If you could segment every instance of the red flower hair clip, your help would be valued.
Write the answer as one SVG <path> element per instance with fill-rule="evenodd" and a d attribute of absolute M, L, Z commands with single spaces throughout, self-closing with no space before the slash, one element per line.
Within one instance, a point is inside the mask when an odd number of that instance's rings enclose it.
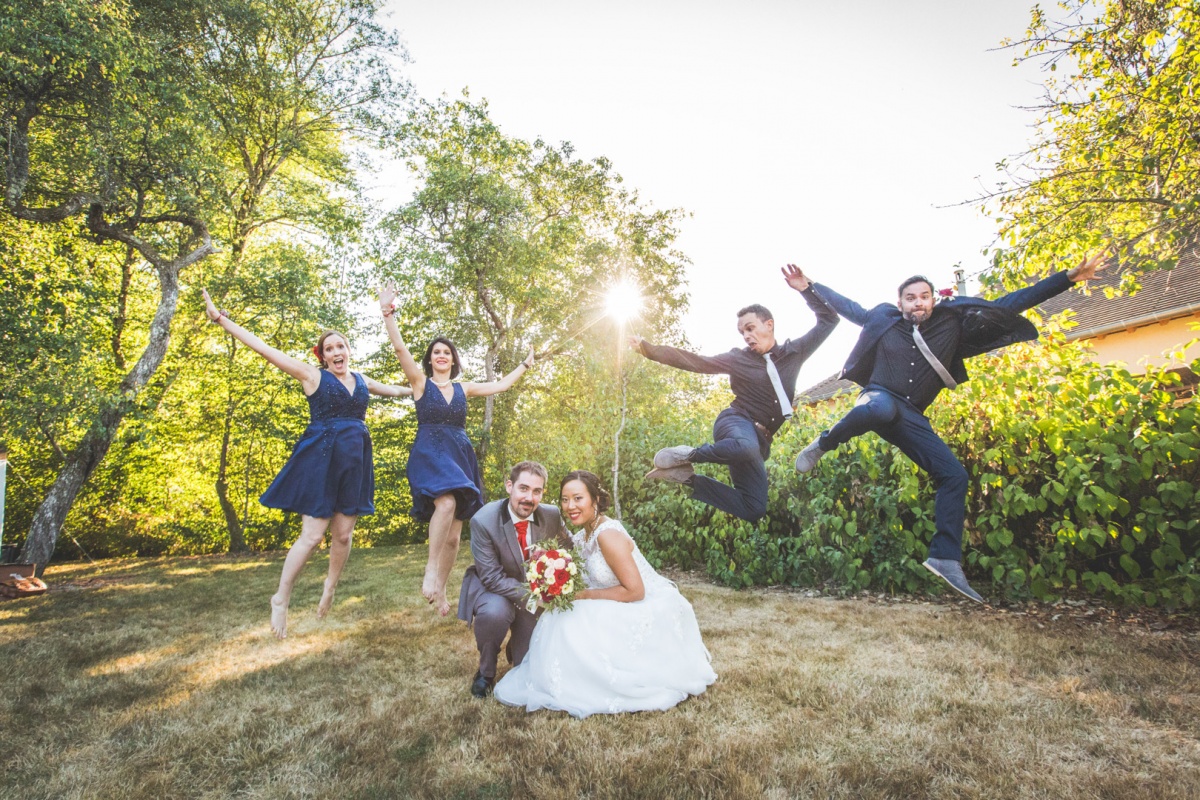
<path fill-rule="evenodd" d="M 319 362 L 323 363 L 322 351 L 319 344 L 312 347 L 312 352 Z"/>

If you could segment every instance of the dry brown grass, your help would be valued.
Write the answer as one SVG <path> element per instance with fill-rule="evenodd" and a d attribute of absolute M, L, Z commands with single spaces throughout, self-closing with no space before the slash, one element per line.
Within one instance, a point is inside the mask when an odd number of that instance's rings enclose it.
<path fill-rule="evenodd" d="M 161 797 L 718 798 L 1194 798 L 1200 795 L 1200 647 L 1194 634 L 1136 635 L 1109 627 L 1092 630 L 961 612 L 949 604 L 883 606 L 776 592 L 737 592 L 687 579 L 680 586 L 694 604 L 720 680 L 705 694 L 665 713 L 594 717 L 581 721 L 549 712 L 527 714 L 467 694 L 476 659 L 472 639 L 460 623 L 435 619 L 417 593 L 425 556 L 416 547 L 354 552 L 329 620 L 314 619 L 324 564 L 312 563 L 297 586 L 290 639 L 278 643 L 267 634 L 267 609 L 282 557 L 167 559 L 52 568 L 46 577 L 57 589 L 42 598 L 0 604 L 0 674 L 6 678 L 0 702 L 0 796 L 30 798 Z"/>

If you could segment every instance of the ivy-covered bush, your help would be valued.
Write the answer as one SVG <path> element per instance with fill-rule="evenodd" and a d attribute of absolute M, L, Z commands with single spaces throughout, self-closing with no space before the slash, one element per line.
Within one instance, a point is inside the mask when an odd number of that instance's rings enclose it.
<path fill-rule="evenodd" d="M 1132 604 L 1195 606 L 1200 598 L 1200 400 L 1179 400 L 1166 389 L 1178 380 L 1173 373 L 1152 368 L 1144 376 L 1093 364 L 1079 345 L 1023 345 L 972 361 L 972 380 L 939 398 L 928 411 L 934 429 L 946 440 L 971 475 L 963 559 L 969 577 L 987 596 L 1055 598 L 1068 590 L 1082 590 Z M 822 405 L 803 407 L 776 437 L 768 467 L 771 488 L 768 515 L 755 526 L 688 499 L 686 493 L 649 482 L 638 486 L 626 517 L 646 552 L 657 561 L 698 569 L 729 585 L 833 585 L 845 590 L 919 591 L 934 585 L 921 565 L 934 530 L 934 484 L 925 473 L 874 433 L 859 437 L 823 459 L 812 473 L 801 477 L 791 467 L 797 452 L 848 411 L 856 398 L 848 394 Z M 728 481 L 726 471 L 702 465 L 701 470 Z"/>

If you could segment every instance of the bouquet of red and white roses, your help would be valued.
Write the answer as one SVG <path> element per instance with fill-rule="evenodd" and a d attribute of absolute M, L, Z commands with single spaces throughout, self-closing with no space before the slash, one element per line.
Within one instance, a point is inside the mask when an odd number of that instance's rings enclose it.
<path fill-rule="evenodd" d="M 526 575 L 530 590 L 530 597 L 527 603 L 527 610 L 533 613 L 539 606 L 553 611 L 571 608 L 574 594 L 579 584 L 579 572 L 576 555 L 567 549 L 537 550 L 528 565 Z"/>

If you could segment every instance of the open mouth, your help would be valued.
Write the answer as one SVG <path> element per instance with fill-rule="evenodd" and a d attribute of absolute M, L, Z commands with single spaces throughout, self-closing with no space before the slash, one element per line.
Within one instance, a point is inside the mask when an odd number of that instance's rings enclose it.
<path fill-rule="evenodd" d="M 342 356 L 334 356 L 329 360 L 329 364 L 334 367 L 339 367 L 344 366 L 345 362 L 345 358 Z"/>

